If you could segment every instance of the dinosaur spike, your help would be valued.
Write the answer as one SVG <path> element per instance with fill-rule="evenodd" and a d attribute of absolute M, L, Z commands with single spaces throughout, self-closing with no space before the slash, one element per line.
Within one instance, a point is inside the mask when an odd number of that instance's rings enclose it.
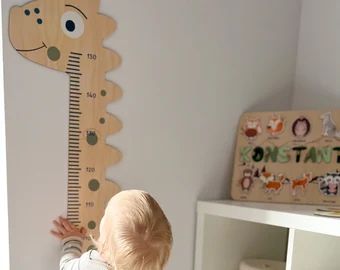
<path fill-rule="evenodd" d="M 90 4 L 92 9 L 97 10 L 99 9 L 100 5 L 100 0 L 88 0 L 87 2 Z"/>
<path fill-rule="evenodd" d="M 98 17 L 98 22 L 100 29 L 102 29 L 101 33 L 104 35 L 102 37 L 104 38 L 110 35 L 117 29 L 117 25 L 116 21 L 112 18 L 105 15 L 100 15 L 99 19 Z"/>
<path fill-rule="evenodd" d="M 111 194 L 115 194 L 121 191 L 120 187 L 113 181 L 109 179 L 106 179 L 105 183 L 109 184 L 111 189 L 114 189 L 114 191 L 110 192 L 111 196 L 113 195 Z M 111 198 L 110 196 L 109 200 Z"/>
<path fill-rule="evenodd" d="M 105 132 L 109 135 L 119 132 L 122 128 L 122 122 L 115 116 L 109 113 L 107 113 L 105 126 L 106 128 Z"/>
<path fill-rule="evenodd" d="M 122 96 L 122 91 L 120 87 L 116 84 L 111 81 L 106 80 L 103 86 L 102 85 L 101 95 L 106 98 L 108 104 L 109 103 L 119 100 Z"/>
<path fill-rule="evenodd" d="M 106 145 L 106 146 L 103 152 L 103 156 L 105 160 L 106 165 L 109 166 L 116 164 L 122 159 L 122 154 L 119 150 L 114 147 L 110 145 Z"/>
<path fill-rule="evenodd" d="M 118 67 L 121 63 L 121 57 L 114 51 L 110 49 L 104 48 L 103 49 L 101 53 L 102 53 L 102 59 L 105 59 L 106 61 L 102 63 L 102 66 L 103 70 L 107 72 Z"/>

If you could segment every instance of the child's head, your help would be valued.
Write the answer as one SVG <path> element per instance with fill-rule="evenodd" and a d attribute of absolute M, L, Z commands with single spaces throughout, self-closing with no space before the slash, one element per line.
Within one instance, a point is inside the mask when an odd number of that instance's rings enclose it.
<path fill-rule="evenodd" d="M 172 242 L 172 236 L 171 227 L 165 215 L 157 202 L 146 192 L 134 190 L 129 191 L 124 191 L 119 193 L 110 200 L 105 211 L 105 214 L 100 225 L 100 236 L 97 242 L 98 250 L 106 261 L 112 265 L 115 270 L 162 270 L 169 258 Z"/>

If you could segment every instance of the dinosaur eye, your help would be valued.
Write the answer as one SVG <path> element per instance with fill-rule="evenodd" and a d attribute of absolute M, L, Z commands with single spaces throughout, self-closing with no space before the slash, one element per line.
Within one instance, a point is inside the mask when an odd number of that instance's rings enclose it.
<path fill-rule="evenodd" d="M 82 18 L 78 13 L 70 11 L 66 11 L 61 18 L 61 27 L 63 31 L 67 36 L 71 38 L 76 39 L 82 36 L 83 35 L 85 26 Z"/>

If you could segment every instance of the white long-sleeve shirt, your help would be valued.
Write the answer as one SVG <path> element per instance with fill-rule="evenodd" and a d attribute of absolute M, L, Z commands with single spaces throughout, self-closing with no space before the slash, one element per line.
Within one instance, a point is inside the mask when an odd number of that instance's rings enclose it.
<path fill-rule="evenodd" d="M 99 253 L 95 250 L 91 250 L 83 254 L 82 253 L 82 248 L 83 242 L 82 238 L 72 236 L 62 240 L 62 254 L 60 262 L 60 270 L 107 270 L 111 269 L 109 265 L 102 259 Z"/>

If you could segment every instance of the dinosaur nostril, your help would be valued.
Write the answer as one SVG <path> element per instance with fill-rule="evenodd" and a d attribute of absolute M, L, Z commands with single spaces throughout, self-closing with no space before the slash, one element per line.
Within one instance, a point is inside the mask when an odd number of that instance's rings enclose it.
<path fill-rule="evenodd" d="M 30 10 L 26 9 L 24 12 L 26 16 L 29 16 L 30 14 Z"/>

